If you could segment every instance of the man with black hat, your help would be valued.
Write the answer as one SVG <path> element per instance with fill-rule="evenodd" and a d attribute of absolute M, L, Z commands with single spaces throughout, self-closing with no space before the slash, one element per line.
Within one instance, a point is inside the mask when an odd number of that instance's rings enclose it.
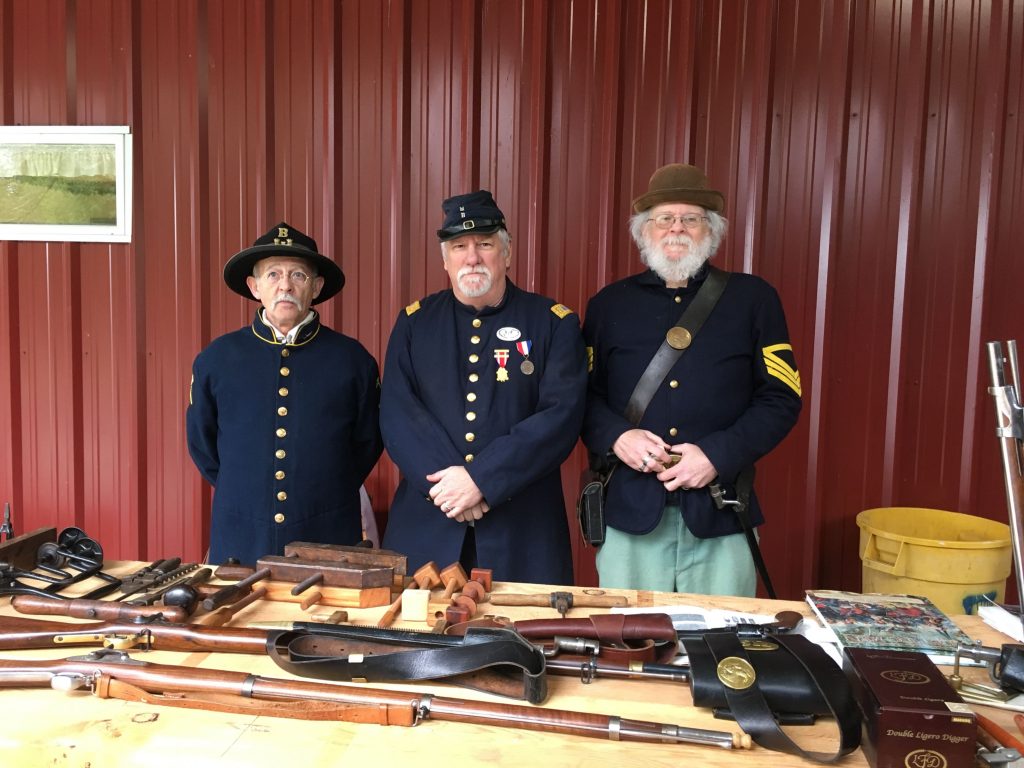
<path fill-rule="evenodd" d="M 671 164 L 658 169 L 651 178 L 648 191 L 634 200 L 631 231 L 647 270 L 605 287 L 588 304 L 583 332 L 592 358 L 583 440 L 592 453 L 616 466 L 608 481 L 606 503 L 607 537 L 596 558 L 602 586 L 714 594 L 755 595 L 755 558 L 760 557 L 753 529 L 764 521 L 752 483 L 754 462 L 772 450 L 794 426 L 801 408 L 800 381 L 779 296 L 767 282 L 753 275 L 721 272 L 708 266 L 726 231 L 723 194 L 711 188 L 702 170 L 691 165 Z M 727 503 L 720 508 L 710 492 L 722 490 L 719 502 L 743 502 L 743 508 Z M 702 325 L 694 320 L 700 306 L 709 307 Z"/>
<path fill-rule="evenodd" d="M 482 190 L 443 201 L 444 224 L 438 232 L 444 265 L 452 287 L 417 301 L 400 312 L 389 341 L 382 385 L 381 425 L 387 451 L 403 473 L 390 510 L 383 546 L 408 554 L 410 570 L 431 559 L 443 566 L 459 560 L 466 569 L 479 565 L 493 570 L 495 579 L 563 584 L 572 583 L 572 558 L 559 468 L 577 442 L 585 401 L 586 365 L 577 315 L 548 298 L 519 289 L 506 275 L 513 254 L 504 216 L 488 191 Z"/>
<path fill-rule="evenodd" d="M 377 363 L 358 341 L 325 327 L 311 306 L 335 296 L 344 286 L 344 275 L 336 263 L 318 252 L 316 241 L 283 221 L 227 262 L 223 277 L 230 290 L 261 303 L 250 326 L 217 338 L 195 358 L 186 423 L 189 452 L 203 477 L 214 487 L 209 563 L 221 563 L 231 556 L 248 565 L 265 555 L 280 554 L 292 540 L 355 545 L 361 538 L 360 487 L 383 451 L 379 427 L 379 376 Z"/>

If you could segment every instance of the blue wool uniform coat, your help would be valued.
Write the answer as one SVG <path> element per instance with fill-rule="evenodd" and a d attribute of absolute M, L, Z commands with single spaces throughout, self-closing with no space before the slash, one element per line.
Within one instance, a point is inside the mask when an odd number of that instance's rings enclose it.
<path fill-rule="evenodd" d="M 214 488 L 209 562 L 220 563 L 233 556 L 250 565 L 263 555 L 282 554 L 284 545 L 296 541 L 353 545 L 361 539 L 360 487 L 383 450 L 378 424 L 379 402 L 378 366 L 373 358 L 357 341 L 321 325 L 318 317 L 302 328 L 293 344 L 280 344 L 258 310 L 253 325 L 217 338 L 195 358 L 186 424 L 189 452 L 202 475 Z"/>
<path fill-rule="evenodd" d="M 707 321 L 658 388 L 639 426 L 660 436 L 668 444 L 692 443 L 700 447 L 715 467 L 729 498 L 735 498 L 733 483 L 740 471 L 771 451 L 793 427 L 801 410 L 800 383 L 781 304 L 774 288 L 756 276 L 732 272 L 727 287 Z M 693 299 L 707 274 L 706 267 L 684 288 L 670 289 L 651 269 L 605 287 L 589 301 L 583 331 L 592 361 L 583 439 L 589 450 L 600 455 L 608 454 L 619 435 L 634 427 L 623 415 L 631 393 L 666 335 Z M 742 531 L 734 512 L 716 509 L 706 488 L 668 494 L 654 473 L 643 473 L 621 463 L 612 475 L 607 491 L 606 520 L 609 526 L 631 534 L 647 534 L 658 525 L 667 502 L 680 504 L 686 525 L 696 537 L 710 538 Z M 751 497 L 750 520 L 756 526 L 764 520 L 755 492 Z"/>
<path fill-rule="evenodd" d="M 459 559 L 467 524 L 451 521 L 429 500 L 427 475 L 449 466 L 464 466 L 492 509 L 474 524 L 479 566 L 493 569 L 495 579 L 562 584 L 572 583 L 572 560 L 559 467 L 576 444 L 583 415 L 586 385 L 586 360 L 577 315 L 544 297 L 521 290 L 509 282 L 502 305 L 478 311 L 457 301 L 450 289 L 431 295 L 400 312 L 389 342 L 382 385 L 381 426 L 387 451 L 403 473 L 389 515 L 383 546 L 408 554 L 410 571 L 432 559 L 442 568 Z M 522 364 L 527 357 L 535 369 L 525 374 Z M 502 369 L 495 355 L 508 357 Z M 497 378 L 503 369 L 508 380 Z"/>

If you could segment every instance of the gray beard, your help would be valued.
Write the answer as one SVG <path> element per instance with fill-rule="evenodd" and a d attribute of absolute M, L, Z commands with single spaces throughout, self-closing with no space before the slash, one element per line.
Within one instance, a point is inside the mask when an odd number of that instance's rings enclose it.
<path fill-rule="evenodd" d="M 669 238 L 665 238 L 656 244 L 652 244 L 649 240 L 645 240 L 644 245 L 641 249 L 641 256 L 643 263 L 653 270 L 664 282 L 680 282 L 688 280 L 695 275 L 712 256 L 710 239 L 706 238 L 699 244 L 695 245 L 692 239 L 684 235 L 679 237 L 680 242 L 684 242 L 688 247 L 687 253 L 679 259 L 671 259 L 664 254 L 663 246 Z"/>

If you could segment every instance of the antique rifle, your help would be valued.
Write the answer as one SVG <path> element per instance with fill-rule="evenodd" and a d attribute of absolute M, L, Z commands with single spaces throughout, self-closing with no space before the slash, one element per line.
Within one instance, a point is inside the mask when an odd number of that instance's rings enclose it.
<path fill-rule="evenodd" d="M 309 719 L 333 719 L 354 722 L 412 726 L 424 720 L 459 722 L 628 741 L 699 744 L 727 748 L 751 748 L 748 734 L 694 728 L 583 712 L 447 698 L 425 693 L 270 678 L 234 671 L 161 665 L 136 660 L 122 652 L 105 650 L 63 660 L 0 660 L 0 687 L 48 686 L 63 690 L 85 689 L 98 696 L 185 707 Z"/>

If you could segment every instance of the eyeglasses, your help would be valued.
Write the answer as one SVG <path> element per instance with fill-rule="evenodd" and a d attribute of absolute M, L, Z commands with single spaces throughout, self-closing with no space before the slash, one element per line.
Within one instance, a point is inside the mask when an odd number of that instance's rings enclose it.
<path fill-rule="evenodd" d="M 697 229 L 703 222 L 707 221 L 707 217 L 702 215 L 692 214 L 676 215 L 665 213 L 647 219 L 653 221 L 658 228 L 666 230 L 671 228 L 677 220 L 682 224 L 685 229 L 692 230 Z"/>
<path fill-rule="evenodd" d="M 287 273 L 288 278 L 291 283 L 298 285 L 303 285 L 312 278 L 306 273 L 300 270 L 294 270 Z M 283 279 L 286 273 L 278 270 L 268 270 L 262 278 L 275 285 Z"/>

